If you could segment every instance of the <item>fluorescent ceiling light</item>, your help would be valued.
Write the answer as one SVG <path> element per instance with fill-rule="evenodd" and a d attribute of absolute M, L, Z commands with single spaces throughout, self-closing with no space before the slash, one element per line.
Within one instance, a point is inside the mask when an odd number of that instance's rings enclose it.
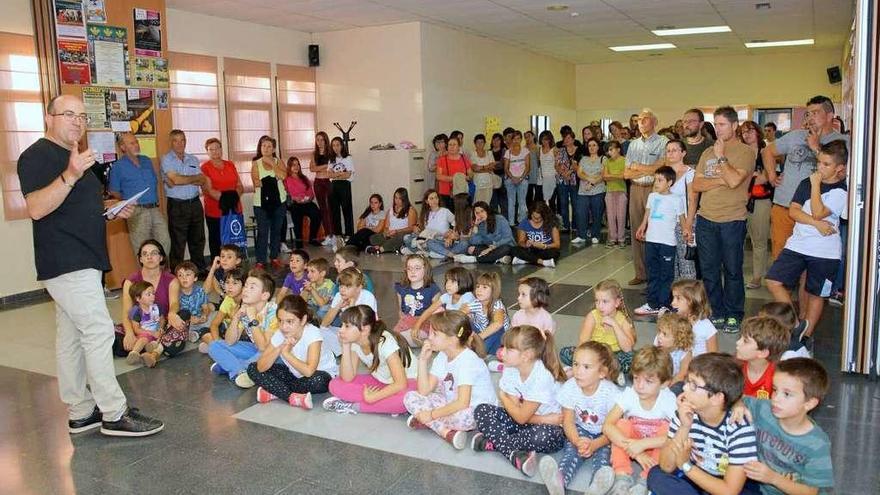
<path fill-rule="evenodd" d="M 758 41 L 748 42 L 744 44 L 748 48 L 757 48 L 774 47 L 789 46 L 810 45 L 814 45 L 814 39 L 804 39 L 800 40 L 776 41 Z"/>
<path fill-rule="evenodd" d="M 608 48 L 616 52 L 637 51 L 651 50 L 668 49 L 672 49 L 677 47 L 671 43 L 660 43 L 658 44 L 632 45 L 620 46 L 616 46 L 610 47 Z"/>
<path fill-rule="evenodd" d="M 731 32 L 731 27 L 724 25 L 722 26 L 710 26 L 704 27 L 682 28 L 661 29 L 653 30 L 652 33 L 659 36 L 676 36 L 680 35 L 703 34 L 712 33 Z"/>

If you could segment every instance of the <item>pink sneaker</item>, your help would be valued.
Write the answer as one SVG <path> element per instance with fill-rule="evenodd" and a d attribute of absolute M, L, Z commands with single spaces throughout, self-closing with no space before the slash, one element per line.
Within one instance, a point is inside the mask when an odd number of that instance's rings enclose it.
<path fill-rule="evenodd" d="M 299 407 L 310 411 L 313 407 L 312 397 L 311 392 L 304 394 L 291 393 L 289 398 L 289 402 L 291 406 L 295 407 Z"/>
<path fill-rule="evenodd" d="M 261 387 L 258 387 L 256 396 L 258 403 L 264 404 L 274 400 L 279 399 Z"/>

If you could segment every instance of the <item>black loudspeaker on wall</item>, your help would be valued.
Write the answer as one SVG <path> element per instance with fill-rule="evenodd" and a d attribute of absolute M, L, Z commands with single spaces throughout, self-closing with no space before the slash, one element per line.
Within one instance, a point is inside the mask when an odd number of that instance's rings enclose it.
<path fill-rule="evenodd" d="M 835 67 L 830 67 L 826 69 L 828 77 L 829 83 L 834 84 L 840 83 L 842 79 L 841 75 L 840 66 L 833 66 Z"/>
<path fill-rule="evenodd" d="M 308 47 L 308 59 L 310 67 L 315 67 L 319 66 L 319 45 L 315 44 L 309 44 Z"/>

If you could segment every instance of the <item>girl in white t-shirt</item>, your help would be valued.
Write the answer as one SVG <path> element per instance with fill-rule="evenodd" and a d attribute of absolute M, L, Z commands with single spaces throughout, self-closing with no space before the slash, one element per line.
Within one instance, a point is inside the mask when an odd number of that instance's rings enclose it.
<path fill-rule="evenodd" d="M 467 432 L 476 428 L 473 413 L 474 408 L 481 404 L 497 404 L 497 398 L 490 374 L 482 358 L 485 354 L 482 340 L 473 332 L 467 315 L 459 311 L 449 311 L 432 315 L 428 321 L 431 331 L 421 351 L 418 362 L 418 391 L 408 392 L 404 398 L 404 403 L 410 414 L 407 424 L 412 429 L 429 428 L 453 445 L 457 449 L 463 449 L 467 441 Z M 428 365 L 434 352 L 437 352 L 429 369 Z"/>
<path fill-rule="evenodd" d="M 378 319 L 374 310 L 365 304 L 347 308 L 341 315 L 342 325 L 339 334 L 342 350 L 339 375 L 330 382 L 329 391 L 333 396 L 323 402 L 323 409 L 344 414 L 370 413 L 385 414 L 403 414 L 406 410 L 403 401 L 406 392 L 416 389 L 417 366 L 407 342 L 399 335 L 392 332 Z M 369 374 L 357 374 L 360 362 L 367 366 Z"/>
<path fill-rule="evenodd" d="M 300 295 L 286 295 L 278 305 L 277 314 L 280 329 L 272 335 L 269 345 L 256 362 L 250 364 L 247 371 L 248 375 L 258 387 L 257 392 L 258 403 L 266 403 L 272 400 L 279 399 L 287 401 L 291 406 L 309 409 L 313 407 L 312 394 L 322 394 L 327 392 L 331 379 L 338 374 L 338 367 L 332 353 L 323 346 L 323 338 L 319 329 L 308 322 L 309 316 L 308 305 Z"/>
<path fill-rule="evenodd" d="M 673 297 L 671 305 L 677 313 L 688 318 L 691 323 L 693 331 L 693 337 L 692 358 L 708 352 L 718 352 L 717 330 L 709 318 L 711 312 L 707 294 L 702 280 L 682 279 L 673 283 L 671 289 Z"/>
<path fill-rule="evenodd" d="M 691 360 L 694 337 L 691 323 L 687 317 L 676 313 L 665 313 L 657 319 L 657 334 L 654 340 L 654 345 L 669 352 L 673 365 L 672 389 L 680 392 L 687 375 L 688 367 Z"/>
<path fill-rule="evenodd" d="M 364 251 L 370 244 L 370 237 L 384 231 L 386 220 L 386 214 L 384 210 L 384 202 L 382 196 L 378 194 L 372 194 L 369 199 L 369 203 L 367 207 L 361 214 L 358 219 L 355 234 L 350 237 L 346 244 L 356 246 L 359 251 Z"/>
<path fill-rule="evenodd" d="M 455 216 L 449 209 L 441 206 L 439 193 L 433 189 L 428 189 L 423 196 L 422 207 L 416 224 L 412 229 L 412 233 L 404 236 L 404 247 L 400 249 L 402 254 L 411 254 L 418 251 L 425 251 L 425 240 L 440 237 L 455 226 Z"/>
<path fill-rule="evenodd" d="M 330 308 L 321 321 L 321 331 L 324 338 L 325 345 L 337 356 L 341 355 L 342 349 L 337 335 L 342 324 L 340 316 L 343 311 L 351 306 L 362 305 L 368 305 L 375 313 L 377 309 L 377 302 L 375 296 L 369 291 L 365 289 L 365 275 L 359 268 L 349 267 L 342 270 L 337 278 L 338 291 L 333 297 L 330 303 Z"/>
<path fill-rule="evenodd" d="M 610 442 L 602 431 L 605 418 L 614 405 L 620 390 L 613 384 L 619 372 L 617 359 L 606 344 L 588 340 L 577 347 L 573 356 L 573 377 L 564 383 L 557 394 L 557 399 L 562 407 L 563 427 L 567 440 L 563 449 L 563 454 L 558 464 L 553 457 L 547 456 L 542 458 L 539 466 L 542 477 L 550 493 L 563 493 L 583 463 L 590 460 L 592 481 L 586 493 L 606 493 L 614 482 L 614 474 L 610 464 Z"/>
<path fill-rule="evenodd" d="M 566 378 L 556 355 L 553 335 L 530 325 L 512 327 L 505 335 L 504 371 L 499 382 L 499 397 L 500 405 L 482 404 L 476 407 L 474 412 L 478 433 L 472 438 L 472 448 L 476 451 L 497 451 L 510 461 L 516 468 L 529 477 L 534 475 L 537 467 L 536 452 L 551 453 L 558 451 L 563 447 L 565 437 L 561 425 L 562 417 L 556 395 L 561 381 Z"/>
<path fill-rule="evenodd" d="M 477 300 L 473 294 L 474 280 L 471 272 L 462 267 L 453 267 L 444 274 L 444 283 L 445 293 L 441 294 L 431 305 L 428 309 L 424 311 L 416 322 L 411 333 L 412 340 L 417 344 L 421 345 L 421 337 L 418 331 L 425 323 L 428 317 L 438 311 L 459 310 L 467 314 L 470 310 L 470 305 Z"/>

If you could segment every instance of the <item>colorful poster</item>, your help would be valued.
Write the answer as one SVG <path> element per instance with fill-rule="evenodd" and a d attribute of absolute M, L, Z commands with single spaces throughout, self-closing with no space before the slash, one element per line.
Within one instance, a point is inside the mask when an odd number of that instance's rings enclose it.
<path fill-rule="evenodd" d="M 155 94 L 156 110 L 167 110 L 169 107 L 169 92 L 166 90 L 161 90 L 155 90 Z"/>
<path fill-rule="evenodd" d="M 134 9 L 135 49 L 135 55 L 151 57 L 160 57 L 162 49 L 162 38 L 160 16 L 160 12 L 143 9 Z"/>
<path fill-rule="evenodd" d="M 107 88 L 91 86 L 82 88 L 82 97 L 86 113 L 89 117 L 89 122 L 86 129 L 110 129 L 110 124 L 109 111 L 110 101 L 109 92 Z"/>
<path fill-rule="evenodd" d="M 115 136 L 113 132 L 109 131 L 104 132 L 98 131 L 91 131 L 87 136 L 89 148 L 93 150 L 97 155 L 97 162 L 102 164 L 112 162 L 116 160 L 116 155 Z"/>
<path fill-rule="evenodd" d="M 127 99 L 126 103 L 127 107 L 128 118 L 130 125 L 130 131 L 137 135 L 155 135 L 156 131 L 155 122 L 155 107 L 154 103 L 153 90 L 139 89 L 129 89 L 127 92 Z"/>
<path fill-rule="evenodd" d="M 90 68 L 88 50 L 88 43 L 84 40 L 58 38 L 58 55 L 61 80 L 63 83 L 74 84 L 91 84 Z"/>
<path fill-rule="evenodd" d="M 85 0 L 84 8 L 85 10 L 86 22 L 91 23 L 102 24 L 107 22 L 107 19 L 105 7 L 105 0 Z"/>
<path fill-rule="evenodd" d="M 154 137 L 139 137 L 138 140 L 140 146 L 140 150 L 141 154 L 150 157 L 156 158 L 158 157 L 157 153 L 156 138 Z"/>
<path fill-rule="evenodd" d="M 116 132 L 130 132 L 131 130 L 129 123 L 127 100 L 127 91 L 123 89 L 114 89 L 109 91 L 109 102 L 108 111 L 110 118 L 110 125 L 112 130 Z"/>
<path fill-rule="evenodd" d="M 83 13 L 83 5 L 81 0 L 55 0 L 54 4 L 54 8 L 56 31 L 56 37 L 60 38 L 64 37 L 69 38 L 85 38 L 85 25 Z"/>
<path fill-rule="evenodd" d="M 102 25 L 89 25 L 87 29 L 91 68 L 92 84 L 97 84 L 109 86 L 126 86 L 130 84 L 130 76 L 127 28 Z"/>
<path fill-rule="evenodd" d="M 162 88 L 169 88 L 169 76 L 167 60 L 164 58 L 155 58 L 135 57 L 134 72 L 134 86 Z"/>

